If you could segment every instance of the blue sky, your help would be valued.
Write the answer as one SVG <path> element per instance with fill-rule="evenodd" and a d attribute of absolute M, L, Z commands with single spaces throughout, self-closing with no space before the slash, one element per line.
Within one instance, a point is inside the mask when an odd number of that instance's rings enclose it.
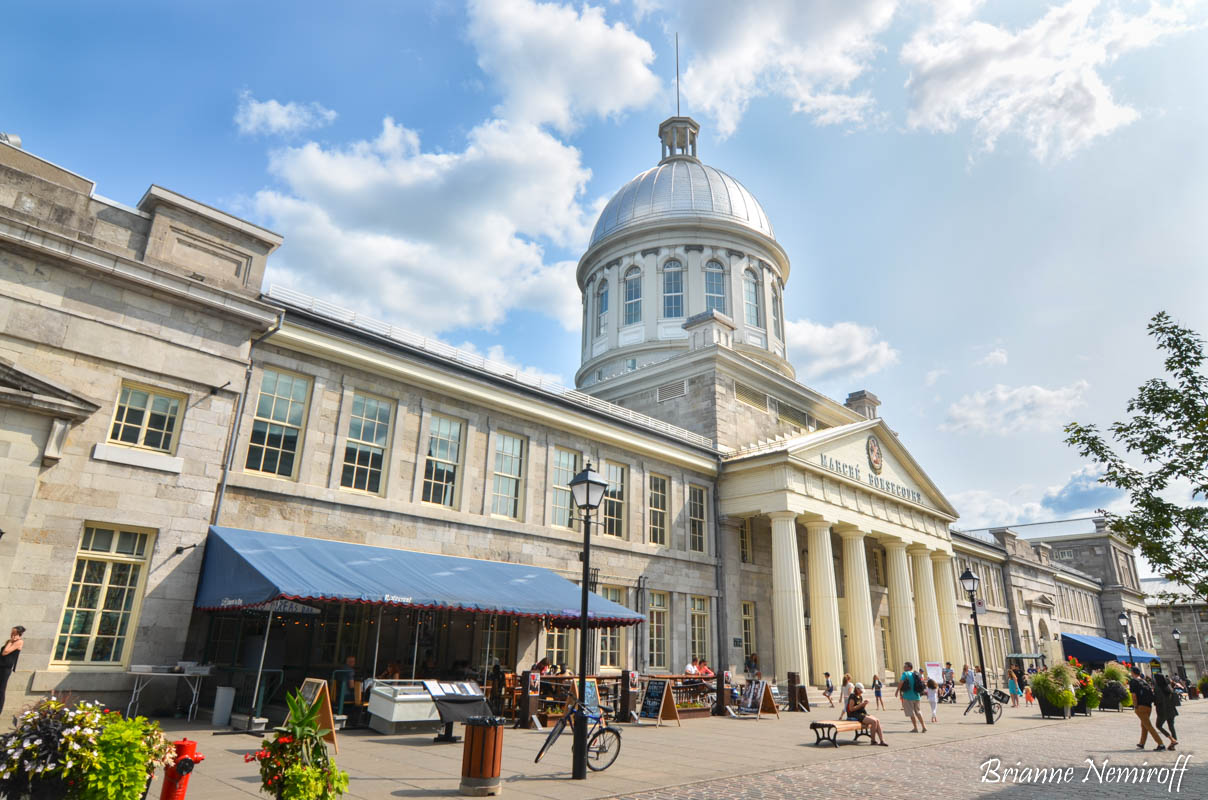
<path fill-rule="evenodd" d="M 1144 325 L 1158 309 L 1208 333 L 1208 134 L 1208 44 L 1203 3 L 850 0 L 846 2 L 626 2 L 566 5 L 518 0 L 461 3 L 117 2 L 103 4 L 48 2 L 6 8 L 8 40 L 0 51 L 0 129 L 22 135 L 28 150 L 97 181 L 98 193 L 132 205 L 152 181 L 266 225 L 287 237 L 271 266 L 270 280 L 569 382 L 577 366 L 579 311 L 572 270 L 601 205 L 620 185 L 658 160 L 657 124 L 675 110 L 673 32 L 680 32 L 684 111 L 701 121 L 701 158 L 740 179 L 762 202 L 794 266 L 785 297 L 792 359 L 802 381 L 838 399 L 864 387 L 881 397 L 883 414 L 972 526 L 1073 517 L 1118 501 L 1061 441 L 1064 422 L 1117 420 L 1136 386 L 1161 368 Z"/>

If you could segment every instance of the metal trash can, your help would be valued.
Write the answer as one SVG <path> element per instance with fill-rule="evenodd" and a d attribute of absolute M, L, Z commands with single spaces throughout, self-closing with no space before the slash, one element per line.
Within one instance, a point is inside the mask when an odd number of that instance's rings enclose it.
<path fill-rule="evenodd" d="M 225 727 L 229 725 L 235 697 L 235 688 L 228 686 L 218 686 L 216 690 L 211 722 L 214 727 Z"/>
<path fill-rule="evenodd" d="M 500 777 L 504 718 L 489 716 L 477 716 L 466 719 L 460 789 L 460 794 L 467 796 L 485 796 L 496 795 L 501 792 Z"/>

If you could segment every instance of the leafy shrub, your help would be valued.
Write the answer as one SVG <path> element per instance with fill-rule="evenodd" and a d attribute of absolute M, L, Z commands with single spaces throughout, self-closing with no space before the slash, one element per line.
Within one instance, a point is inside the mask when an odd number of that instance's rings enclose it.
<path fill-rule="evenodd" d="M 1060 708 L 1071 708 L 1077 703 L 1073 688 L 1074 682 L 1070 668 L 1063 664 L 1056 664 L 1046 670 L 1040 671 L 1033 675 L 1030 682 L 1034 694 L 1048 704 Z"/>
<path fill-rule="evenodd" d="M 286 697 L 289 715 L 284 725 L 276 728 L 274 738 L 262 740 L 261 749 L 244 757 L 246 762 L 258 761 L 262 782 L 261 791 L 288 800 L 337 800 L 348 788 L 348 774 L 339 769 L 329 757 L 323 737 L 331 732 L 319 726 L 320 699 L 309 706 L 299 692 Z"/>

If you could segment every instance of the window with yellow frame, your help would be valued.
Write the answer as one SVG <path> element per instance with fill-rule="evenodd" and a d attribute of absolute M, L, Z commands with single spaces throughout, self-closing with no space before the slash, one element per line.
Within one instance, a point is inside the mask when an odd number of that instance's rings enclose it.
<path fill-rule="evenodd" d="M 187 404 L 187 396 L 182 394 L 124 381 L 117 400 L 108 442 L 171 454 L 175 452 L 181 420 Z"/>

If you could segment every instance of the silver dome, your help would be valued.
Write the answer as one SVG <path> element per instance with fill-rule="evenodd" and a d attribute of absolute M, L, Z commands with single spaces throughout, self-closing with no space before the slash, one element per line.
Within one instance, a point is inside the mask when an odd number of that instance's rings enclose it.
<path fill-rule="evenodd" d="M 633 178 L 613 196 L 602 212 L 592 233 L 589 247 L 603 239 L 626 228 L 661 218 L 688 217 L 712 218 L 738 223 L 770 238 L 775 239 L 771 223 L 758 201 L 741 183 L 722 171 L 689 157 L 671 158 Z"/>

